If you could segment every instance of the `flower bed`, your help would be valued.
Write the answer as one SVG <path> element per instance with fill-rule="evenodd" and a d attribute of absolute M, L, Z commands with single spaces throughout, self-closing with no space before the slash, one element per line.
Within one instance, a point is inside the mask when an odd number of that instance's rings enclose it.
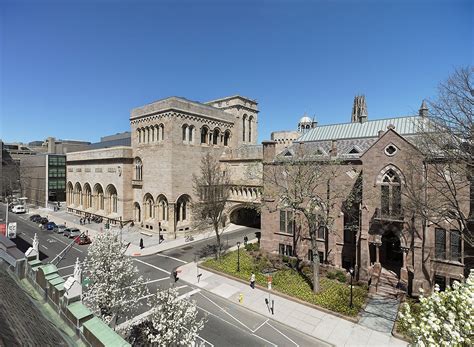
<path fill-rule="evenodd" d="M 364 304 L 367 294 L 367 288 L 355 285 L 353 287 L 353 309 L 349 308 L 350 292 L 350 286 L 341 282 L 323 277 L 320 280 L 320 293 L 314 294 L 308 279 L 303 276 L 295 270 L 288 268 L 283 268 L 273 273 L 272 289 L 307 302 L 347 316 L 356 316 Z M 267 277 L 260 271 L 269 265 L 265 257 L 255 255 L 255 254 L 244 249 L 240 251 L 240 272 L 237 272 L 237 251 L 231 252 L 221 257 L 221 260 L 209 259 L 201 265 L 215 270 L 244 280 L 249 281 L 252 272 L 255 273 L 257 284 L 267 287 Z"/>

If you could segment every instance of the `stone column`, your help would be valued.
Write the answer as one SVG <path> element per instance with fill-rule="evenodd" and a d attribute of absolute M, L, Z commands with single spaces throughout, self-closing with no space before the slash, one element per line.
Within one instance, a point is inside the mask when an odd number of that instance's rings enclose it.
<path fill-rule="evenodd" d="M 408 283 L 408 279 L 407 260 L 407 254 L 409 250 L 409 247 L 401 247 L 401 249 L 403 253 L 403 263 L 400 272 L 400 279 L 403 283 L 407 284 Z"/>
<path fill-rule="evenodd" d="M 175 238 L 176 238 L 176 223 L 177 225 L 176 215 L 175 211 L 176 207 L 174 203 L 169 203 L 168 208 L 168 232 L 170 237 Z"/>

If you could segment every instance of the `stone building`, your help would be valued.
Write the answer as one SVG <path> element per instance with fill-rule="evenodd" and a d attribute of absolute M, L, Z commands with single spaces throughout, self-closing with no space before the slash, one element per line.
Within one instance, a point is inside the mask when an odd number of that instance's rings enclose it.
<path fill-rule="evenodd" d="M 159 226 L 162 232 L 175 236 L 191 229 L 191 218 L 190 203 L 194 197 L 192 180 L 193 174 L 198 175 L 201 158 L 209 152 L 218 157 L 223 155 L 223 164 L 230 167 L 229 174 L 241 183 L 250 185 L 244 188 L 248 195 L 236 197 L 235 203 L 240 202 L 244 209 L 244 200 L 249 201 L 257 199 L 256 187 L 260 185 L 255 181 L 249 183 L 238 177 L 236 167 L 246 168 L 252 163 L 258 162 L 261 149 L 256 148 L 258 121 L 258 110 L 256 101 L 240 96 L 232 96 L 203 103 L 197 102 L 178 97 L 170 97 L 132 110 L 130 115 L 131 145 L 73 153 L 67 156 L 67 205 L 70 212 L 83 215 L 88 214 L 103 216 L 113 223 L 133 221 L 135 225 L 151 231 L 158 231 Z M 230 214 L 236 210 L 236 203 Z"/>
<path fill-rule="evenodd" d="M 459 230 L 454 230 L 451 223 L 440 221 L 435 225 L 416 215 L 410 210 L 404 192 L 409 182 L 432 178 L 428 164 L 425 178 L 419 173 L 414 173 L 407 163 L 414 163 L 423 167 L 424 159 L 415 146 L 419 125 L 427 120 L 428 111 L 424 102 L 417 115 L 405 117 L 369 120 L 364 96 L 359 96 L 355 99 L 351 123 L 317 126 L 306 132 L 285 152 L 278 154 L 278 144 L 274 141 L 264 142 L 263 147 L 264 192 L 273 190 L 271 181 L 265 178 L 267 173 L 284 162 L 280 159 L 285 155 L 298 157 L 298 153 L 310 153 L 315 160 L 337 159 L 339 163 L 334 168 L 334 179 L 321 189 L 327 190 L 328 197 L 337 188 L 343 193 L 334 199 L 334 206 L 327 211 L 332 222 L 330 233 L 325 227 L 316 232 L 320 262 L 346 269 L 354 266 L 359 281 L 370 282 L 374 291 L 393 291 L 392 285 L 406 286 L 409 292 L 416 294 L 419 288 L 430 289 L 435 282 L 443 287 L 464 273 L 464 243 Z M 264 196 L 265 205 L 262 209 L 262 233 L 261 246 L 268 251 L 310 260 L 312 255 L 305 219 L 299 214 L 285 207 L 277 198 Z M 458 194 L 465 197 L 464 214 L 469 215 L 469 191 L 465 184 Z M 361 202 L 347 208 L 348 195 L 355 191 Z M 295 230 L 302 230 L 303 240 L 296 241 Z M 439 198 L 432 192 L 426 192 L 434 199 Z"/>

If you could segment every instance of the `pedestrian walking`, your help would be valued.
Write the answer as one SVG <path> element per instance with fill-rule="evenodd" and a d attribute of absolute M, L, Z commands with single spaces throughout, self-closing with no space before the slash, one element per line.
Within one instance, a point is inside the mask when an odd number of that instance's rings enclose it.
<path fill-rule="evenodd" d="M 244 238 L 244 246 L 246 246 L 248 242 L 248 238 L 246 235 Z"/>
<path fill-rule="evenodd" d="M 88 220 L 88 224 L 92 223 L 91 222 L 91 219 L 89 215 Z"/>
<path fill-rule="evenodd" d="M 255 274 L 252 272 L 250 280 L 250 286 L 253 290 L 255 287 Z"/>
<path fill-rule="evenodd" d="M 140 241 L 140 245 L 139 243 L 140 246 L 140 249 L 143 249 L 144 248 L 143 239 L 141 237 Z"/>

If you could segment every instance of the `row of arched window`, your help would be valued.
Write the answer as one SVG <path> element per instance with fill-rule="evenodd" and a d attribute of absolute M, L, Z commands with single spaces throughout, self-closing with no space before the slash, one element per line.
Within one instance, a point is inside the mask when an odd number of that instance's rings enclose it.
<path fill-rule="evenodd" d="M 242 119 L 242 141 L 245 142 L 250 142 L 252 141 L 252 137 L 253 125 L 254 118 L 255 117 L 251 116 L 247 118 L 247 115 L 244 115 Z"/>
<path fill-rule="evenodd" d="M 138 143 L 145 143 L 162 142 L 164 139 L 164 127 L 163 123 L 158 125 L 153 125 L 140 128 L 137 129 L 137 135 Z"/>
<path fill-rule="evenodd" d="M 201 129 L 201 144 L 216 145 L 220 145 L 229 146 L 230 142 L 231 133 L 228 129 L 224 132 L 223 132 L 218 128 L 214 128 L 211 132 L 210 130 L 207 126 L 203 126 Z"/>
<path fill-rule="evenodd" d="M 82 187 L 78 181 L 73 186 L 72 182 L 68 182 L 66 192 L 67 205 L 76 207 L 84 210 L 91 209 L 94 211 L 100 211 L 105 212 L 105 214 L 118 213 L 118 198 L 117 191 L 114 185 L 110 184 L 105 188 L 105 195 L 101 184 L 98 183 L 94 185 L 92 190 L 89 183 L 85 183 Z"/>
<path fill-rule="evenodd" d="M 142 204 L 135 202 L 134 205 L 134 220 L 137 222 L 146 221 L 150 222 L 151 221 L 165 222 L 170 220 L 169 215 L 169 207 L 167 198 L 163 195 L 159 195 L 155 200 L 150 193 L 144 195 Z M 175 218 L 177 222 L 184 222 L 189 220 L 190 216 L 190 197 L 187 195 L 181 195 L 177 200 L 175 207 Z"/>

